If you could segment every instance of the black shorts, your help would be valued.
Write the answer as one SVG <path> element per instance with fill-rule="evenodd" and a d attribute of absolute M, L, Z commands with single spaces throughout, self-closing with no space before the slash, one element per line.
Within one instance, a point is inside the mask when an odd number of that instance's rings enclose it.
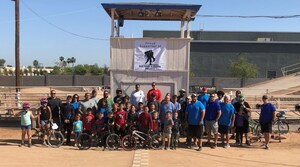
<path fill-rule="evenodd" d="M 228 134 L 229 132 L 229 128 L 231 127 L 224 125 L 219 125 L 218 130 L 219 133 L 224 134 Z"/>
<path fill-rule="evenodd" d="M 203 125 L 188 125 L 188 129 L 189 137 L 194 138 L 202 138 L 203 130 Z"/>
<path fill-rule="evenodd" d="M 272 133 L 272 123 L 260 123 L 261 129 L 261 133 Z"/>
<path fill-rule="evenodd" d="M 248 133 L 249 132 L 248 127 L 243 126 L 241 127 L 236 127 L 235 132 L 238 133 Z"/>

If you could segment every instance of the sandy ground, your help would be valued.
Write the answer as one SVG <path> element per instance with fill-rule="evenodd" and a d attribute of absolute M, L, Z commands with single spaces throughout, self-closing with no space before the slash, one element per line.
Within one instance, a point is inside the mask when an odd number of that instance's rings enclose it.
<path fill-rule="evenodd" d="M 291 133 L 284 136 L 288 138 L 279 143 L 277 139 L 272 141 L 270 150 L 265 150 L 261 148 L 262 143 L 258 142 L 249 147 L 234 147 L 234 143 L 230 149 L 225 149 L 220 146 L 216 149 L 204 147 L 202 153 L 191 149 L 180 148 L 176 150 L 149 150 L 149 166 L 202 166 L 204 165 L 215 166 L 280 166 L 293 167 L 300 166 L 300 133 Z M 134 151 L 124 151 L 120 149 L 119 151 L 103 151 L 100 149 L 95 148 L 85 151 L 81 151 L 74 147 L 68 146 L 63 146 L 59 148 L 51 148 L 36 144 L 31 148 L 18 146 L 20 142 L 20 130 L 17 128 L 0 128 L 0 158 L 1 156 L 0 166 L 52 166 L 88 166 L 92 165 L 103 166 L 124 166 L 128 167 L 132 165 L 134 155 Z"/>

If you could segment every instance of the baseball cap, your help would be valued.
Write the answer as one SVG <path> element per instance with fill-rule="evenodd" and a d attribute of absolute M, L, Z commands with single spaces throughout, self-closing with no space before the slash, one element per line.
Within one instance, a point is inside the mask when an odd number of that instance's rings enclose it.
<path fill-rule="evenodd" d="M 266 95 L 263 95 L 262 98 L 263 99 L 267 99 L 270 98 Z"/>
<path fill-rule="evenodd" d="M 191 96 L 192 97 L 196 97 L 197 96 L 194 92 Z"/>
<path fill-rule="evenodd" d="M 209 89 L 206 87 L 202 87 L 202 91 L 207 91 Z"/>
<path fill-rule="evenodd" d="M 178 91 L 180 92 L 184 92 L 185 94 L 186 90 L 185 89 L 181 89 L 181 90 Z"/>

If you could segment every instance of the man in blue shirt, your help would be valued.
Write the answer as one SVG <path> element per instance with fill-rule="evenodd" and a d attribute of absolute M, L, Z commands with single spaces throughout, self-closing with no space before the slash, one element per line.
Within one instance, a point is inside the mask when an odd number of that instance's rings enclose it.
<path fill-rule="evenodd" d="M 265 149 L 269 149 L 270 132 L 271 134 L 272 132 L 272 123 L 275 119 L 275 113 L 276 109 L 274 105 L 268 102 L 269 97 L 266 95 L 265 95 L 262 97 L 263 103 L 261 107 L 261 110 L 259 119 L 261 127 L 261 131 L 264 135 L 265 141 Z"/>
<path fill-rule="evenodd" d="M 221 112 L 222 112 L 221 116 L 219 120 L 219 128 L 218 130 L 221 135 L 221 137 L 222 143 L 224 148 L 228 148 L 230 147 L 229 142 L 229 130 L 231 127 L 232 129 L 234 125 L 235 115 L 235 110 L 234 106 L 230 103 L 230 97 L 227 95 L 225 95 L 224 98 L 224 103 L 220 103 L 221 107 Z M 226 135 L 226 144 L 224 144 L 224 135 Z"/>
<path fill-rule="evenodd" d="M 198 140 L 198 147 L 197 151 L 201 151 L 202 149 L 202 143 L 203 125 L 203 121 L 205 114 L 205 108 L 203 104 L 199 101 L 197 101 L 197 96 L 196 94 L 192 94 L 192 100 L 190 104 L 189 103 L 186 109 L 186 125 L 188 125 L 188 136 L 194 139 L 194 141 Z M 191 147 L 191 142 L 190 143 L 189 141 L 188 146 Z"/>
<path fill-rule="evenodd" d="M 207 94 L 207 87 L 203 87 L 202 90 L 203 93 L 202 94 L 198 96 L 198 101 L 200 101 L 204 106 L 205 108 L 206 106 L 206 104 L 209 100 L 210 96 L 211 95 Z"/>
<path fill-rule="evenodd" d="M 215 100 L 216 96 L 216 94 L 211 94 L 210 97 L 209 101 L 206 105 L 205 125 L 206 133 L 207 131 L 207 137 L 208 139 L 206 144 L 209 145 L 210 145 L 211 132 L 213 132 L 214 136 L 214 143 L 212 147 L 212 148 L 216 148 L 217 147 L 218 131 L 218 121 L 221 115 L 221 108 L 219 102 Z"/>

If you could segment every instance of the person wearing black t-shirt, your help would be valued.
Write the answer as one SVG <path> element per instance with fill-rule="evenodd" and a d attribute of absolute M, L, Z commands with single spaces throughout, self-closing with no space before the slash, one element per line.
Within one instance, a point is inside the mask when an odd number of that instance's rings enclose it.
<path fill-rule="evenodd" d="M 51 90 L 50 94 L 52 95 L 47 99 L 48 101 L 48 106 L 51 108 L 52 114 L 53 123 L 56 123 L 59 127 L 60 130 L 61 128 L 61 121 L 60 117 L 61 119 L 60 107 L 62 103 L 61 99 L 57 97 L 56 96 L 56 92 L 55 90 Z"/>
<path fill-rule="evenodd" d="M 67 98 L 66 103 L 63 103 L 60 108 L 61 108 L 61 116 L 62 128 L 62 132 L 64 135 L 66 131 L 67 132 L 66 139 L 66 144 L 69 145 L 70 143 L 70 139 L 73 125 L 73 121 L 75 113 L 75 110 L 72 104 L 71 105 L 72 100 L 72 96 L 67 96 Z"/>

